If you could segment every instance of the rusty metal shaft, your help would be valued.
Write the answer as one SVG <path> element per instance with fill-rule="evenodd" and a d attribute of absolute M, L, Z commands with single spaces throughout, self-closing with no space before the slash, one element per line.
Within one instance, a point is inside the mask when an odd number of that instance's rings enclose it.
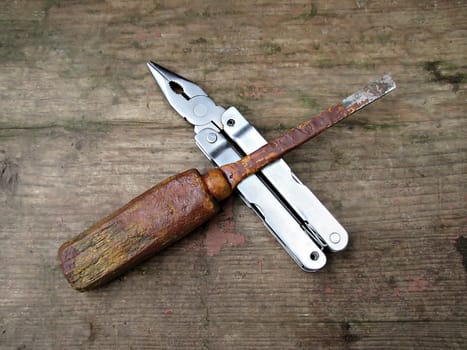
<path fill-rule="evenodd" d="M 355 93 L 346 98 L 342 102 L 331 107 L 310 120 L 300 125 L 289 130 L 282 135 L 271 141 L 256 151 L 236 162 L 222 166 L 221 168 L 232 188 L 235 188 L 239 182 L 277 160 L 287 153 L 296 148 L 357 111 L 394 90 L 396 86 L 394 80 L 388 75 L 386 75 L 379 80 L 374 81 Z"/>

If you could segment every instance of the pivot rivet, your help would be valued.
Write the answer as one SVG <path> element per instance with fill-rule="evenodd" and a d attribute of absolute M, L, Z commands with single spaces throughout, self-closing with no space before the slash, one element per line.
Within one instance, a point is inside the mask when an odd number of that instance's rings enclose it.
<path fill-rule="evenodd" d="M 340 234 L 336 232 L 334 232 L 330 234 L 329 238 L 332 243 L 336 244 L 340 242 L 341 238 Z"/>
<path fill-rule="evenodd" d="M 211 143 L 211 144 L 216 142 L 217 140 L 217 135 L 214 133 L 210 133 L 206 136 L 206 140 L 210 143 Z"/>
<path fill-rule="evenodd" d="M 200 103 L 198 104 L 196 104 L 193 109 L 194 114 L 198 117 L 204 117 L 207 113 L 208 109 L 207 108 L 204 104 Z"/>

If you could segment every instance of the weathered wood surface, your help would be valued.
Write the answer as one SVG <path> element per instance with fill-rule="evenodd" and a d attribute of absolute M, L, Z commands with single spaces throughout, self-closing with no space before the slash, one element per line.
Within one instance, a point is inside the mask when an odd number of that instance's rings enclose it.
<path fill-rule="evenodd" d="M 463 1 L 193 1 L 48 1 L 3 1 L 0 6 L 0 348 L 5 349 L 405 349 L 463 349 L 467 348 L 466 227 L 467 130 L 466 103 L 467 4 Z M 219 104 L 237 106 L 268 138 L 307 119 L 383 73 L 390 71 L 399 85 L 395 93 L 305 145 L 286 158 L 297 175 L 310 186 L 352 235 L 347 251 L 332 256 L 325 270 L 314 274 L 302 273 L 238 197 L 226 203 L 221 217 L 108 286 L 92 292 L 78 293 L 69 287 L 55 258 L 60 244 L 164 178 L 189 168 L 208 169 L 209 164 L 193 143 L 192 130 L 165 102 L 143 64 L 150 58 L 200 83 Z"/>

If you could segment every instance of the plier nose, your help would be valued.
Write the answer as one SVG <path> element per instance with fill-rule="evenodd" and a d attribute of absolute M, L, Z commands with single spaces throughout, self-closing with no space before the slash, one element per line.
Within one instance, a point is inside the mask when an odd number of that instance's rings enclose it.
<path fill-rule="evenodd" d="M 183 77 L 151 61 L 146 64 L 150 71 L 169 103 L 176 111 L 179 114 L 192 124 L 196 126 L 203 125 L 212 122 L 218 125 L 220 121 L 220 115 L 225 110 L 216 105 L 198 85 Z"/>
<path fill-rule="evenodd" d="M 198 85 L 163 67 L 151 61 L 146 64 L 170 104 L 177 110 L 177 104 L 181 102 L 180 97 L 183 97 L 187 101 L 197 96 L 208 96 Z"/>

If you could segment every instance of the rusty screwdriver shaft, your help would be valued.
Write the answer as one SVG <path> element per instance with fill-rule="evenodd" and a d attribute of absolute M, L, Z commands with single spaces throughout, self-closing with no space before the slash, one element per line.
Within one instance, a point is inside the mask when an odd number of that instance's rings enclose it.
<path fill-rule="evenodd" d="M 396 87 L 391 77 L 387 75 L 381 79 L 372 83 L 310 120 L 288 131 L 251 154 L 234 163 L 215 168 L 202 175 L 195 168 L 168 178 L 134 199 L 124 206 L 60 247 L 58 256 L 65 276 L 71 285 L 78 290 L 87 290 L 98 286 L 114 278 L 128 269 L 186 235 L 214 216 L 219 210 L 219 202 L 230 196 L 238 184 L 243 180 L 338 122 L 391 91 Z"/>
<path fill-rule="evenodd" d="M 220 168 L 225 174 L 232 187 L 236 187 L 240 181 L 258 171 L 304 143 L 365 106 L 388 93 L 395 88 L 395 83 L 388 74 L 381 79 L 370 84 L 347 98 L 341 103 L 337 104 L 322 112 L 314 118 L 296 127 L 289 130 L 282 135 L 271 141 L 253 153 L 234 163 L 225 165 Z"/>

